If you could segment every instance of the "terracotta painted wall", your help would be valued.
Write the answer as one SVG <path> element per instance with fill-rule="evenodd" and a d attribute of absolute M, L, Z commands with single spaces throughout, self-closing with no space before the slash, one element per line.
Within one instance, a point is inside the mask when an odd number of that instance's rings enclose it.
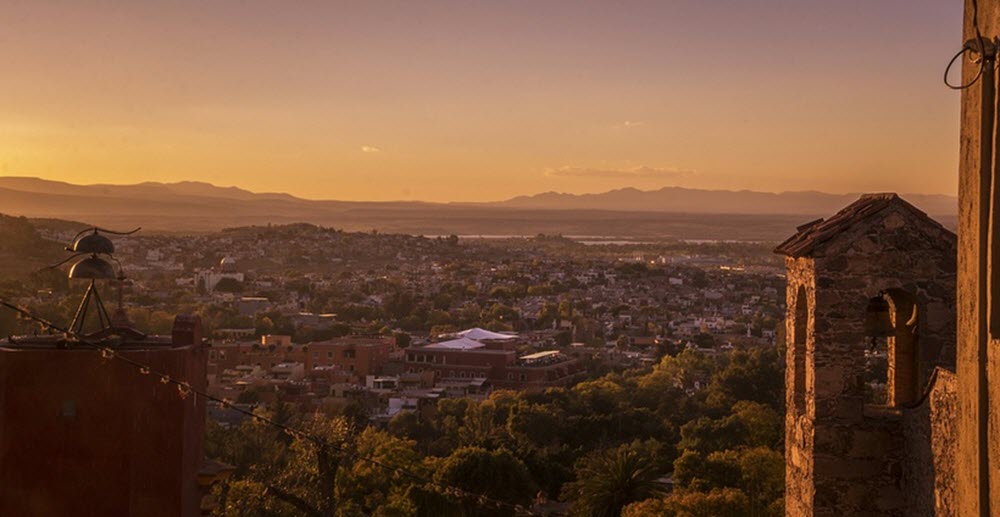
<path fill-rule="evenodd" d="M 176 516 L 199 515 L 199 492 L 196 475 L 203 459 L 205 400 L 192 396 L 182 399 L 175 386 L 161 383 L 155 376 L 145 375 L 119 361 L 103 359 L 97 352 L 85 350 L 60 350 L 50 349 L 27 350 L 0 349 L 0 516 L 109 516 L 113 515 Z M 205 351 L 200 347 L 188 346 L 145 351 L 132 351 L 125 354 L 205 388 Z"/>

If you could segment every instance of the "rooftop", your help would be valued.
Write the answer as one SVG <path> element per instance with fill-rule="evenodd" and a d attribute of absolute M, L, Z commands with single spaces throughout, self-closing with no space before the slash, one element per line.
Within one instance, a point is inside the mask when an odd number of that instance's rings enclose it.
<path fill-rule="evenodd" d="M 509 334 L 494 332 L 477 327 L 476 327 L 455 333 L 454 336 L 478 341 L 489 340 L 506 340 L 515 339 L 519 336 Z"/>
<path fill-rule="evenodd" d="M 466 337 L 462 337 L 460 338 L 428 345 L 423 348 L 430 349 L 440 349 L 463 350 L 472 350 L 486 347 L 483 343 Z"/>
<path fill-rule="evenodd" d="M 536 360 L 559 355 L 561 351 L 555 350 L 544 351 L 538 352 L 520 357 L 519 359 L 524 360 Z"/>
<path fill-rule="evenodd" d="M 90 345 L 79 344 L 75 339 L 70 339 L 63 335 L 46 335 L 11 336 L 0 341 L 0 349 L 16 350 L 21 349 L 45 349 L 49 348 L 86 350 L 92 352 L 95 346 L 109 346 L 116 349 L 127 350 L 137 350 L 153 348 L 162 348 L 175 346 L 171 336 L 148 336 L 132 338 L 123 338 L 119 336 L 110 336 L 106 338 L 92 338 L 87 340 Z"/>
<path fill-rule="evenodd" d="M 894 193 L 873 193 L 864 195 L 828 219 L 816 219 L 798 227 L 795 234 L 775 248 L 774 252 L 796 258 L 811 255 L 826 243 L 868 218 L 881 212 L 889 207 L 896 206 L 904 208 L 919 220 L 949 232 L 942 225 L 926 214 Z"/>

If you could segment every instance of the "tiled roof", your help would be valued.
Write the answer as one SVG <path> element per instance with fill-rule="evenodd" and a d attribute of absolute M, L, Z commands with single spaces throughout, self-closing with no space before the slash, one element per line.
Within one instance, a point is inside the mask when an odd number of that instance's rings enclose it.
<path fill-rule="evenodd" d="M 918 218 L 926 222 L 951 233 L 936 221 L 920 210 L 904 200 L 894 193 L 876 193 L 862 195 L 859 199 L 828 219 L 818 219 L 797 227 L 798 232 L 774 249 L 775 253 L 782 254 L 796 258 L 806 256 L 811 254 L 824 244 L 858 223 L 878 213 L 891 206 L 900 206 L 905 208 Z"/>

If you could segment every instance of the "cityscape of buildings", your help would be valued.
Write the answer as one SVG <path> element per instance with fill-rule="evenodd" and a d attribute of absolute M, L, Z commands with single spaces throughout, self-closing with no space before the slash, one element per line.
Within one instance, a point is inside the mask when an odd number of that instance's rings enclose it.
<path fill-rule="evenodd" d="M 196 407 L 182 405 L 184 413 L 201 411 L 211 425 L 234 429 L 260 408 L 287 403 L 306 413 L 361 415 L 368 425 L 383 428 L 402 413 L 431 418 L 440 399 L 486 400 L 497 390 L 534 391 L 562 388 L 615 371 L 648 369 L 664 357 L 687 349 L 711 355 L 775 345 L 782 323 L 784 283 L 779 263 L 760 244 L 704 243 L 585 244 L 560 237 L 491 240 L 348 233 L 307 225 L 238 228 L 212 235 L 135 235 L 115 238 L 107 245 L 121 274 L 91 278 L 82 264 L 99 260 L 99 252 L 73 266 L 69 281 L 55 274 L 39 280 L 44 288 L 23 292 L 12 301 L 60 321 L 84 312 L 80 328 L 95 324 L 95 308 L 87 319 L 87 303 L 74 307 L 81 293 L 78 278 L 90 278 L 107 299 L 117 290 L 115 316 L 81 339 L 112 343 L 116 354 L 144 354 L 171 343 L 187 363 L 178 378 L 205 376 L 191 387 L 205 394 Z M 196 503 L 210 511 L 216 508 L 208 491 L 216 479 L 224 479 L 231 467 L 193 456 L 181 479 L 186 515 Z M 29 317 L 14 321 L 9 331 L 29 337 L 9 339 L 6 351 L 57 354 L 80 346 Z M 96 231 L 39 225 L 37 239 L 69 242 L 86 258 L 88 241 L 104 238 Z M 144 484 L 136 470 L 124 485 L 141 487 L 95 508 L 113 514 L 134 506 Z M 195 342 L 186 341 L 173 314 L 198 313 Z M 191 426 L 179 448 L 198 447 L 206 420 L 183 418 Z M 64 420 L 87 411 L 84 400 L 61 400 Z M 708 378 L 696 378 L 681 388 L 695 392 L 707 386 Z M 21 513 L 29 503 L 10 505 L 12 513 Z M 143 394 L 128 388 L 119 393 L 132 397 Z M 165 340 L 152 334 L 173 335 Z"/>
<path fill-rule="evenodd" d="M 733 252 L 715 255 L 698 245 L 586 245 L 558 237 L 496 241 L 348 233 L 307 225 L 232 229 L 215 235 L 186 236 L 136 235 L 116 241 L 128 277 L 125 295 L 131 320 L 165 333 L 170 315 L 196 308 L 207 326 L 209 389 L 213 394 L 233 400 L 258 402 L 286 396 L 313 409 L 359 402 L 378 420 L 416 401 L 453 395 L 486 397 L 492 389 L 536 389 L 566 385 L 611 369 L 654 364 L 664 353 L 690 347 L 711 351 L 774 344 L 783 313 L 781 265 L 752 246 L 727 245 Z M 58 305 L 63 294 L 44 290 L 18 300 L 24 306 Z M 44 237 L 65 241 L 73 237 L 71 230 L 43 232 Z"/>

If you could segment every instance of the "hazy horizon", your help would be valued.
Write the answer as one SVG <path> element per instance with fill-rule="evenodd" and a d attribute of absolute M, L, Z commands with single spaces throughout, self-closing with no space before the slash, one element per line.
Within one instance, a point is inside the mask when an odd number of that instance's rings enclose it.
<path fill-rule="evenodd" d="M 628 185 L 598 191 L 584 192 L 567 192 L 555 190 L 523 193 L 506 198 L 493 200 L 476 200 L 472 199 L 454 200 L 392 199 L 342 199 L 333 197 L 300 195 L 285 191 L 271 191 L 255 190 L 239 184 L 218 184 L 198 179 L 180 179 L 168 181 L 143 180 L 132 182 L 105 182 L 87 183 L 35 176 L 0 175 L 0 178 L 19 180 L 37 180 L 43 182 L 55 182 L 77 187 L 99 187 L 103 186 L 122 187 L 140 186 L 146 184 L 167 186 L 189 184 L 200 184 L 219 189 L 235 189 L 258 195 L 286 195 L 307 201 L 331 201 L 368 202 L 374 203 L 383 202 L 405 202 L 455 204 L 460 203 L 485 204 L 500 203 L 521 198 L 531 198 L 550 194 L 572 196 L 591 196 L 629 190 L 648 193 L 669 189 L 680 189 L 709 192 L 752 193 L 781 195 L 786 194 L 818 194 L 840 196 L 860 195 L 879 191 L 852 191 L 836 192 L 812 189 L 774 191 L 750 189 L 703 188 L 669 185 L 658 187 L 644 188 Z M 892 191 L 902 196 L 912 195 L 925 196 L 939 196 L 958 199 L 956 194 Z"/>
<path fill-rule="evenodd" d="M 431 235 L 562 234 L 703 239 L 782 240 L 804 221 L 828 217 L 858 200 L 858 194 L 830 194 L 813 191 L 774 193 L 666 188 L 657 190 L 617 190 L 591 195 L 544 194 L 515 197 L 505 201 L 448 203 L 401 201 L 308 200 L 281 193 L 256 193 L 234 187 L 220 187 L 205 183 L 141 183 L 129 185 L 80 185 L 29 178 L 0 177 L 0 214 L 61 219 L 108 227 L 136 227 L 168 232 L 209 231 L 252 225 L 307 223 L 353 231 L 370 231 Z M 900 193 L 903 199 L 952 228 L 959 204 L 954 196 Z"/>

